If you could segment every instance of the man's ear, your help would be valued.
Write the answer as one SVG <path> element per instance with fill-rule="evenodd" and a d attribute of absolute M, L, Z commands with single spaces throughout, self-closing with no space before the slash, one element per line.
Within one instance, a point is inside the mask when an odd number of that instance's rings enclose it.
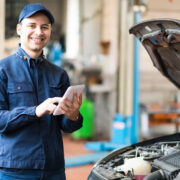
<path fill-rule="evenodd" d="M 21 35 L 21 31 L 22 29 L 21 24 L 17 24 L 16 29 L 17 35 L 21 36 L 19 35 Z"/>

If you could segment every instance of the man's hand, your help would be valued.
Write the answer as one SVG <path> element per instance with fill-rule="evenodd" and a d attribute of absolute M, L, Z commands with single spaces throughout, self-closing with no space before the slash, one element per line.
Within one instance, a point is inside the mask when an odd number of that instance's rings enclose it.
<path fill-rule="evenodd" d="M 45 114 L 52 114 L 54 111 L 56 107 L 55 103 L 56 103 L 58 104 L 61 100 L 63 98 L 57 97 L 53 97 L 55 98 L 49 98 L 47 99 L 39 105 L 37 106 L 35 112 L 37 117 L 40 117 L 44 115 Z"/>
<path fill-rule="evenodd" d="M 61 113 L 65 115 L 66 115 L 67 118 L 73 121 L 74 121 L 78 120 L 79 114 L 79 110 L 82 103 L 82 92 L 78 98 L 77 93 L 73 93 L 73 100 L 72 102 L 67 99 L 68 98 L 66 98 L 62 100 L 64 101 L 60 102 L 59 107 L 59 111 L 63 112 Z"/>

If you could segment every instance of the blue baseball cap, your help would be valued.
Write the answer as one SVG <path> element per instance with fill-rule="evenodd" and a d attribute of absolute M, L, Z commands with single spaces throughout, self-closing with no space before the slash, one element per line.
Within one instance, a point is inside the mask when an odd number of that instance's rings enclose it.
<path fill-rule="evenodd" d="M 49 19 L 52 25 L 54 22 L 54 18 L 50 11 L 41 4 L 40 3 L 36 3 L 34 4 L 29 4 L 25 6 L 24 7 L 19 16 L 19 18 L 18 23 L 19 23 L 25 18 L 31 17 L 33 15 L 38 12 L 41 12 L 46 15 Z"/>

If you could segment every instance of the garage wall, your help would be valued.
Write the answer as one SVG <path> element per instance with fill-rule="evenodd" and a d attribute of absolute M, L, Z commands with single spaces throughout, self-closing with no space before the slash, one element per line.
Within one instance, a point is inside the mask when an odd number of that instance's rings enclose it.
<path fill-rule="evenodd" d="M 0 58 L 3 58 L 4 54 L 4 47 L 5 33 L 5 0 L 2 0 L 0 6 L 0 27 L 1 25 L 0 32 L 0 40 L 1 44 L 0 49 Z"/>
<path fill-rule="evenodd" d="M 105 92 L 104 92 L 97 94 L 97 105 L 96 122 L 96 130 L 97 134 L 104 134 L 102 135 L 108 138 L 111 138 L 112 130 L 112 123 L 114 119 L 116 107 L 116 77 L 117 65 L 118 43 L 118 0 L 103 0 L 102 3 L 102 8 L 101 29 L 101 33 L 100 40 L 103 41 L 109 41 L 110 45 L 109 54 L 105 56 L 106 62 L 107 60 L 106 65 L 104 68 L 106 72 L 106 75 L 104 85 L 105 88 L 102 89 L 110 89 Z"/>
<path fill-rule="evenodd" d="M 102 41 L 110 41 L 110 57 L 109 57 L 111 62 L 109 67 L 112 74 L 116 71 L 117 58 L 118 50 L 118 45 L 117 47 L 118 41 L 118 0 L 110 0 L 112 1 L 107 0 L 103 0 L 103 7 L 102 24 L 102 38 L 101 36 Z"/>
<path fill-rule="evenodd" d="M 91 56 L 99 54 L 100 49 L 99 44 L 101 36 L 101 27 L 102 9 L 102 1 L 100 0 L 90 0 L 92 1 L 86 0 L 82 0 L 80 1 L 81 11 L 81 24 L 80 26 L 82 34 L 81 42 L 82 44 L 82 54 L 86 57 L 91 57 Z"/>

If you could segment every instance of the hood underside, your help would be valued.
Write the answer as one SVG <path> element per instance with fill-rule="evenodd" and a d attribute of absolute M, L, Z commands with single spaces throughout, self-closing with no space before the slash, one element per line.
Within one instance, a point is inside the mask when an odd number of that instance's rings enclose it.
<path fill-rule="evenodd" d="M 179 88 L 180 88 L 180 20 L 170 19 L 153 19 L 155 20 L 150 20 L 142 22 L 134 26 L 129 30 L 130 34 L 134 34 L 140 41 L 143 44 L 147 51 L 150 56 L 154 66 L 165 76 L 174 84 Z"/>

